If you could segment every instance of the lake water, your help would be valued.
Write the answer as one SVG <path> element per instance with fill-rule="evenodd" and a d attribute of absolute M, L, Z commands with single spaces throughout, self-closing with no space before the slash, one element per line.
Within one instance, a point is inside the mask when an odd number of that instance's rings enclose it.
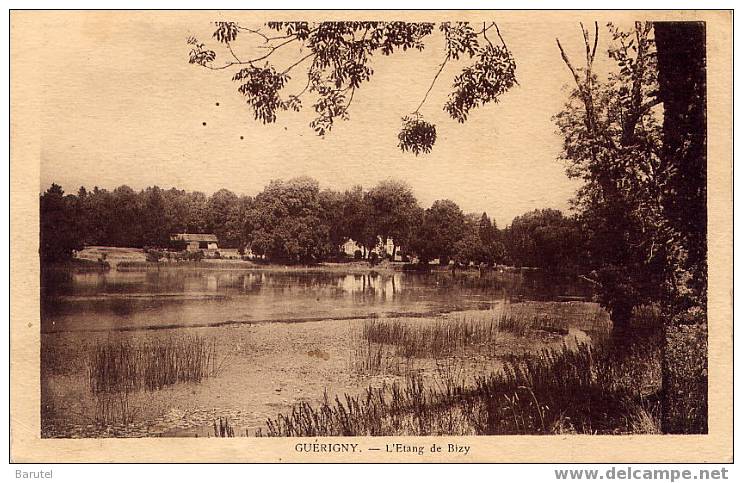
<path fill-rule="evenodd" d="M 187 269 L 164 269 L 159 271 L 90 273 L 50 273 L 42 277 L 42 332 L 111 331 L 224 325 L 261 322 L 282 322 L 386 316 L 401 314 L 411 316 L 433 314 L 453 311 L 489 308 L 506 298 L 521 300 L 559 300 L 591 296 L 591 287 L 579 281 L 547 277 L 537 274 L 479 274 L 439 272 L 425 274 L 397 272 L 354 274 L 331 272 L 273 271 L 226 271 Z"/>

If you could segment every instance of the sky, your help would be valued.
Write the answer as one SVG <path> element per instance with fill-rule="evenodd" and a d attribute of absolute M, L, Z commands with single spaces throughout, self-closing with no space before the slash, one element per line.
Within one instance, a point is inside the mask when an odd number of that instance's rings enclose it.
<path fill-rule="evenodd" d="M 325 138 L 317 137 L 309 126 L 313 112 L 307 100 L 302 113 L 280 112 L 276 124 L 259 124 L 231 79 L 234 70 L 211 71 L 188 63 L 187 37 L 193 35 L 217 51 L 216 65 L 229 59 L 212 38 L 214 20 L 230 19 L 255 29 L 262 25 L 249 11 L 228 15 L 212 12 L 157 12 L 93 13 L 67 12 L 35 19 L 34 26 L 45 35 L 29 37 L 25 52 L 36 67 L 40 95 L 38 129 L 41 140 L 41 191 L 54 182 L 73 193 L 81 186 L 112 189 L 124 183 L 137 190 L 153 185 L 212 193 L 224 187 L 239 194 L 255 195 L 271 180 L 307 175 L 317 179 L 321 186 L 342 190 L 358 184 L 368 188 L 389 176 L 409 183 L 424 208 L 437 199 L 452 199 L 466 212 L 487 212 L 502 227 L 516 216 L 539 207 L 566 210 L 579 183 L 566 177 L 564 163 L 558 160 L 562 141 L 551 118 L 563 107 L 573 79 L 562 61 L 554 39 L 558 36 L 577 65 L 584 54 L 579 21 L 497 23 L 516 60 L 518 86 L 503 95 L 500 102 L 476 109 L 465 124 L 459 124 L 442 111 L 454 77 L 467 61 L 447 64 L 420 113 L 437 127 L 438 138 L 431 154 L 416 156 L 401 152 L 396 143 L 402 117 L 417 108 L 443 58 L 443 41 L 437 29 L 427 40 L 426 50 L 401 52 L 388 57 L 373 56 L 374 77 L 356 91 L 348 121 L 339 121 Z M 234 48 L 240 57 L 256 56 L 258 43 L 238 37 Z M 285 93 L 300 92 L 305 71 L 297 67 Z M 278 66 L 287 66 L 303 53 L 288 49 L 274 60 Z M 598 55 L 605 57 L 607 30 L 602 27 Z M 16 22 L 16 29 L 30 28 L 22 22 Z"/>

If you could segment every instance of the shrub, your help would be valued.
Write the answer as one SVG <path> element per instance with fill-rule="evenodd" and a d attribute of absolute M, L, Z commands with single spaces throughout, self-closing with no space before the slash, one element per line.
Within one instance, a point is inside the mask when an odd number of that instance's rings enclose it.
<path fill-rule="evenodd" d="M 199 251 L 191 252 L 187 255 L 189 260 L 199 262 L 204 259 L 205 256 L 203 251 L 201 250 L 197 250 Z"/>
<path fill-rule="evenodd" d="M 707 352 L 708 348 L 706 323 L 675 325 L 667 329 L 665 353 L 666 377 L 664 381 L 665 396 L 664 419 L 664 430 L 669 433 L 692 434 L 706 434 L 708 430 L 707 425 L 708 379 Z"/>
<path fill-rule="evenodd" d="M 150 249 L 145 251 L 146 257 L 146 261 L 149 262 L 157 263 L 158 261 L 164 257 L 164 253 L 160 251 L 152 249 Z"/>
<path fill-rule="evenodd" d="M 363 255 L 361 250 L 358 249 L 354 251 L 354 259 L 357 260 L 361 260 Z"/>

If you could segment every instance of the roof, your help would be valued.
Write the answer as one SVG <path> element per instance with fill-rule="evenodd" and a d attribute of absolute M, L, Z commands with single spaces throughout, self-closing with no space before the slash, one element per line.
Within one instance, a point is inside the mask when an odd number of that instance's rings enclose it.
<path fill-rule="evenodd" d="M 173 241 L 200 242 L 217 242 L 218 240 L 215 234 L 200 234 L 182 233 L 180 234 L 172 234 L 170 238 Z"/>

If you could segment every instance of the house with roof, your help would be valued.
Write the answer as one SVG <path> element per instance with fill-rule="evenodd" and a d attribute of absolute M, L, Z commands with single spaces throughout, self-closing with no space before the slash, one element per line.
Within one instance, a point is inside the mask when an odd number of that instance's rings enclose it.
<path fill-rule="evenodd" d="M 218 240 L 216 235 L 211 234 L 178 233 L 180 234 L 173 234 L 169 237 L 171 241 L 178 241 L 186 243 L 186 250 L 190 252 L 195 252 L 201 250 L 206 250 L 213 251 L 218 250 Z"/>

